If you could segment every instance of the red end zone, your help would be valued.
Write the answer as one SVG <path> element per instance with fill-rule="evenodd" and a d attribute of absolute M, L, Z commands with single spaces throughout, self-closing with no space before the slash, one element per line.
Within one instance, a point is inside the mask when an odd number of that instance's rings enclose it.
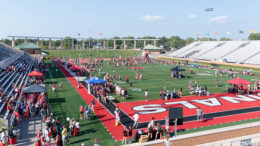
<path fill-rule="evenodd" d="M 207 96 L 197 97 L 199 96 L 190 96 L 182 97 L 178 99 L 167 100 L 161 100 L 139 101 L 133 102 L 117 103 L 121 110 L 122 110 L 131 117 L 138 111 L 140 118 L 140 122 L 149 122 L 153 116 L 157 120 L 163 120 L 169 113 L 169 107 L 183 107 L 183 116 L 185 117 L 189 116 L 193 116 L 197 114 L 196 108 L 201 108 L 204 114 L 220 112 L 227 111 L 242 109 L 254 107 L 258 107 L 260 104 L 260 93 L 258 90 L 257 94 L 249 95 L 240 95 L 229 93 L 220 93 Z"/>

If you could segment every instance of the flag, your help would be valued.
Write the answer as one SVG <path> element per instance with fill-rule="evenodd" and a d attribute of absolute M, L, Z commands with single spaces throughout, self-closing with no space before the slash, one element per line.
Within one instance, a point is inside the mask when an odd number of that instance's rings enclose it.
<path fill-rule="evenodd" d="M 78 33 L 78 36 L 80 36 L 80 33 Z"/>
<path fill-rule="evenodd" d="M 195 35 L 199 37 L 201 35 L 198 33 Z"/>
<path fill-rule="evenodd" d="M 209 36 L 211 34 L 207 33 L 205 35 Z"/>
<path fill-rule="evenodd" d="M 205 12 L 209 12 L 214 11 L 214 8 L 207 8 L 206 7 Z"/>
<path fill-rule="evenodd" d="M 97 34 L 100 36 L 103 36 L 103 34 L 101 33 Z"/>
<path fill-rule="evenodd" d="M 218 31 L 217 33 L 216 31 L 216 35 L 219 35 Z"/>
<path fill-rule="evenodd" d="M 240 30 L 239 32 L 240 34 L 244 33 L 244 31 Z"/>
<path fill-rule="evenodd" d="M 228 35 L 232 34 L 228 31 L 225 33 Z"/>
<path fill-rule="evenodd" d="M 88 31 L 88 35 L 91 35 L 91 31 Z"/>
<path fill-rule="evenodd" d="M 252 30 L 249 32 L 254 34 L 255 32 L 255 30 Z"/>

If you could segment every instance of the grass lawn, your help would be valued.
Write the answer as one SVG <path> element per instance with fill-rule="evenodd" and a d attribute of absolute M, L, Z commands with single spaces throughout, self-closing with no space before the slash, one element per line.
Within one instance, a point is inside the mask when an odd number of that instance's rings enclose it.
<path fill-rule="evenodd" d="M 59 71 L 57 75 L 54 68 L 50 68 L 50 71 L 54 82 L 57 83 L 62 83 L 63 86 L 62 89 L 57 89 L 57 91 L 53 92 L 48 89 L 48 96 L 51 109 L 54 115 L 54 117 L 58 117 L 64 122 L 62 123 L 66 122 L 66 117 L 70 117 L 70 118 L 74 117 L 75 119 L 79 119 L 79 109 L 80 105 L 86 105 L 86 103 L 79 94 L 70 83 L 63 74 L 63 73 Z M 94 138 L 99 138 L 101 142 L 101 145 L 111 146 L 115 146 L 120 144 L 120 142 L 115 142 L 111 135 L 110 134 L 102 124 L 102 123 L 97 116 L 92 113 L 91 116 L 91 120 L 86 122 L 84 121 L 80 121 L 81 123 L 81 127 L 82 135 L 80 136 L 73 136 L 69 138 L 69 140 L 68 144 L 78 146 L 82 144 L 80 143 L 85 143 L 85 145 L 93 145 L 94 143 Z M 46 75 L 45 73 L 46 83 L 46 87 L 50 87 L 52 83 L 51 75 L 48 72 Z"/>
<path fill-rule="evenodd" d="M 160 98 L 159 93 L 164 87 L 170 91 L 170 92 L 176 89 L 176 93 L 181 87 L 183 90 L 183 96 L 188 96 L 190 95 L 188 87 L 190 79 L 192 80 L 194 86 L 194 80 L 198 81 L 198 84 L 203 87 L 206 85 L 210 93 L 222 93 L 227 91 L 226 85 L 227 87 L 226 81 L 232 79 L 228 77 L 228 73 L 226 73 L 221 77 L 215 77 L 215 70 L 207 69 L 198 69 L 200 73 L 209 74 L 207 75 L 197 75 L 196 73 L 192 74 L 188 73 L 190 69 L 196 70 L 196 68 L 185 66 L 181 66 L 187 70 L 181 74 L 187 76 L 187 78 L 178 79 L 169 77 L 171 73 L 170 69 L 174 66 L 170 65 L 164 65 L 158 64 L 154 65 L 154 70 L 151 64 L 147 64 L 141 65 L 142 64 L 137 65 L 145 67 L 145 68 L 137 72 L 135 70 L 123 68 L 123 67 L 118 68 L 114 68 L 114 65 L 108 65 L 105 61 L 101 70 L 104 74 L 99 76 L 97 72 L 96 75 L 103 79 L 107 72 L 112 75 L 115 73 L 117 77 L 120 75 L 123 83 L 115 81 L 120 87 L 124 87 L 128 89 L 129 98 L 124 102 L 133 101 L 144 100 L 144 91 L 147 89 L 149 92 L 149 99 L 156 99 Z M 246 76 L 245 79 L 255 83 L 256 80 L 260 80 L 260 77 L 252 76 Z M 143 80 L 141 81 L 135 78 L 136 73 L 143 75 Z M 132 90 L 129 87 L 131 81 L 133 84 L 133 88 L 141 89 L 141 91 Z M 121 99 L 114 94 L 110 94 L 116 97 L 118 103 Z M 126 75 L 130 76 L 129 77 L 129 83 L 126 82 Z M 218 87 L 216 87 L 216 79 L 218 79 Z M 240 77 L 243 77 L 243 74 L 239 74 Z"/>
<path fill-rule="evenodd" d="M 80 58 L 96 58 L 102 56 L 104 57 L 102 58 L 109 58 L 117 56 L 127 57 L 131 56 L 135 56 L 139 54 L 142 51 L 132 50 L 94 50 L 91 49 L 87 50 L 45 50 L 51 54 L 48 54 L 52 57 L 63 57 Z"/>

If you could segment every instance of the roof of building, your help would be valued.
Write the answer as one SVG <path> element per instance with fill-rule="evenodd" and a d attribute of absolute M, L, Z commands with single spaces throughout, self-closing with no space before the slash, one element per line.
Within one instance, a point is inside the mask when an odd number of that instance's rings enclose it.
<path fill-rule="evenodd" d="M 21 50 L 37 50 L 42 49 L 33 43 L 23 43 L 14 47 Z"/>
<path fill-rule="evenodd" d="M 162 48 L 158 47 L 148 44 L 149 45 L 147 45 L 142 49 L 145 50 L 162 50 Z"/>

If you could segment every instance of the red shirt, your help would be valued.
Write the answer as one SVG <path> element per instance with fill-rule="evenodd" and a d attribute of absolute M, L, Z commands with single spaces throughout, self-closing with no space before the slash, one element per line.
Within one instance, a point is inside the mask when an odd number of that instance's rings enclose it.
<path fill-rule="evenodd" d="M 41 141 L 37 141 L 36 144 L 36 146 L 42 146 Z"/>
<path fill-rule="evenodd" d="M 7 110 L 10 110 L 10 105 L 7 105 Z"/>
<path fill-rule="evenodd" d="M 84 110 L 83 106 L 80 107 L 80 112 L 83 112 Z"/>

